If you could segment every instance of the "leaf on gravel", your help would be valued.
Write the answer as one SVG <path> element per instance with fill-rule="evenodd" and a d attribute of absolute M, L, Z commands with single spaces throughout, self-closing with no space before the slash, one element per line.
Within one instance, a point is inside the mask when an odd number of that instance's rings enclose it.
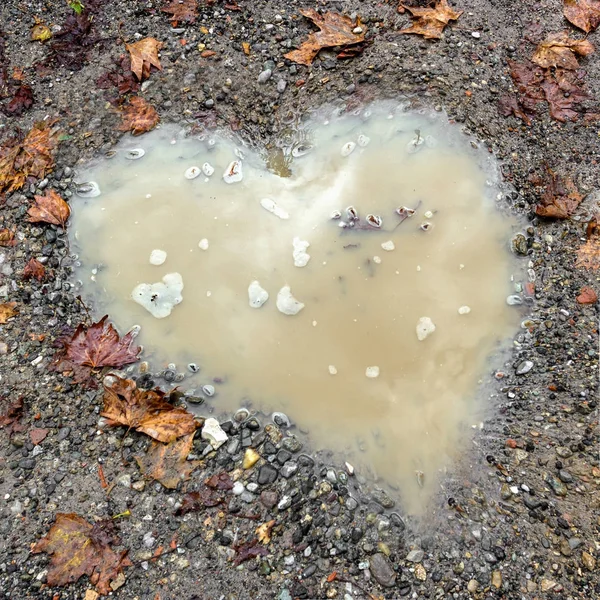
<path fill-rule="evenodd" d="M 437 0 L 435 7 L 431 8 L 423 8 L 407 6 L 401 3 L 398 9 L 399 13 L 407 10 L 411 13 L 414 20 L 411 26 L 400 31 L 399 33 L 406 34 L 414 34 L 421 35 L 426 39 L 437 39 L 441 38 L 443 31 L 451 20 L 456 20 L 462 15 L 463 11 L 455 11 L 448 5 L 447 0 Z"/>
<path fill-rule="evenodd" d="M 531 125 L 531 121 L 530 117 L 525 110 L 520 104 L 516 97 L 508 95 L 503 95 L 498 102 L 499 111 L 501 115 L 506 117 L 512 115 L 520 119 L 528 125 Z"/>
<path fill-rule="evenodd" d="M 595 215 L 587 225 L 586 234 L 587 240 L 585 244 L 581 245 L 577 251 L 577 255 L 576 266 L 582 268 L 593 270 L 600 270 L 600 228 L 598 225 L 598 220 Z"/>
<path fill-rule="evenodd" d="M 26 84 L 21 84 L 16 89 L 12 98 L 4 108 L 4 111 L 10 115 L 15 116 L 19 116 L 33 105 L 34 100 L 32 88 Z"/>
<path fill-rule="evenodd" d="M 78 326 L 71 340 L 65 344 L 66 358 L 76 364 L 92 367 L 120 367 L 137 361 L 141 347 L 131 347 L 134 335 L 130 332 L 121 338 L 113 325 L 106 322 L 109 316 L 105 315 L 99 322 L 87 327 L 82 324 Z"/>
<path fill-rule="evenodd" d="M 38 445 L 47 437 L 49 430 L 45 428 L 34 428 L 29 431 L 29 434 L 31 441 L 34 445 Z"/>
<path fill-rule="evenodd" d="M 45 42 L 52 37 L 52 32 L 49 27 L 40 21 L 37 21 L 31 30 L 30 40 L 35 41 Z"/>
<path fill-rule="evenodd" d="M 598 296 L 594 289 L 588 286 L 586 286 L 581 289 L 579 294 L 576 299 L 578 303 L 583 305 L 594 304 L 598 301 Z"/>
<path fill-rule="evenodd" d="M 221 490 L 231 490 L 234 484 L 231 478 L 227 472 L 221 472 L 216 474 L 205 480 L 205 485 L 211 488 Z"/>
<path fill-rule="evenodd" d="M 595 48 L 588 40 L 569 39 L 567 32 L 565 32 L 551 34 L 542 42 L 537 47 L 531 60 L 536 64 L 543 68 L 559 67 L 572 70 L 579 68 L 577 56 L 586 56 L 594 52 Z"/>
<path fill-rule="evenodd" d="M 552 75 L 548 75 L 547 79 L 541 85 L 545 98 L 549 105 L 549 110 L 551 117 L 561 122 L 572 121 L 578 120 L 581 112 L 575 108 L 589 96 L 581 87 L 583 83 L 581 79 L 581 73 L 562 69 L 556 69 Z"/>
<path fill-rule="evenodd" d="M 34 278 L 40 281 L 45 277 L 46 271 L 45 266 L 36 259 L 32 257 L 25 266 L 22 277 L 25 279 L 29 279 Z"/>
<path fill-rule="evenodd" d="M 203 488 L 202 490 L 186 493 L 182 499 L 181 506 L 177 509 L 176 514 L 180 516 L 192 512 L 200 511 L 206 508 L 214 507 L 224 502 L 223 496 L 211 489 Z"/>
<path fill-rule="evenodd" d="M 266 556 L 268 553 L 267 549 L 258 545 L 258 540 L 254 538 L 251 542 L 242 544 L 235 548 L 237 554 L 234 561 L 234 566 L 238 566 L 242 563 L 260 556 Z"/>
<path fill-rule="evenodd" d="M 101 415 L 107 419 L 109 425 L 123 425 L 143 433 L 160 442 L 168 443 L 180 437 L 194 433 L 198 425 L 193 415 L 182 408 L 176 408 L 164 399 L 165 394 L 158 389 L 145 391 L 138 389 L 135 382 L 131 380 L 110 376 L 109 381 L 104 383 L 104 407 Z"/>
<path fill-rule="evenodd" d="M 309 34 L 308 39 L 302 43 L 299 48 L 285 54 L 285 58 L 297 63 L 309 66 L 313 61 L 321 49 L 336 46 L 348 46 L 363 42 L 365 38 L 365 27 L 360 24 L 360 19 L 354 21 L 348 17 L 337 13 L 329 12 L 322 15 L 312 8 L 300 10 L 301 14 L 312 21 L 319 28 L 318 32 Z M 363 30 L 359 33 L 354 33 L 353 31 L 358 25 Z"/>
<path fill-rule="evenodd" d="M 163 70 L 158 57 L 158 52 L 164 43 L 150 37 L 131 44 L 126 44 L 126 48 L 130 55 L 131 59 L 131 69 L 139 81 L 146 79 L 150 76 L 150 72 L 152 65 L 159 70 Z"/>
<path fill-rule="evenodd" d="M 120 541 L 114 532 L 114 522 L 108 519 L 92 525 L 75 513 L 58 513 L 54 522 L 47 535 L 33 546 L 32 553 L 45 552 L 51 556 L 50 568 L 48 569 L 47 580 L 49 586 L 63 586 L 77 581 L 86 574 L 99 593 L 106 595 L 113 592 L 110 583 L 123 575 L 123 568 L 132 564 L 126 555 L 128 550 L 116 552 L 110 547 L 119 545 Z"/>
<path fill-rule="evenodd" d="M 58 145 L 58 130 L 52 126 L 56 123 L 44 121 L 35 123 L 27 135 L 23 138 L 17 135 L 0 146 L 0 195 L 20 189 L 30 177 L 41 179 L 53 168 L 54 164 L 53 156 Z"/>
<path fill-rule="evenodd" d="M 66 201 L 54 190 L 47 190 L 44 196 L 34 195 L 36 205 L 28 208 L 29 222 L 43 222 L 58 225 L 64 228 L 70 215 L 70 208 Z"/>
<path fill-rule="evenodd" d="M 147 132 L 154 128 L 158 123 L 160 118 L 154 107 L 148 103 L 142 97 L 134 96 L 129 99 L 129 104 L 124 106 L 121 110 L 122 116 L 122 122 L 119 128 L 122 131 L 130 131 L 134 136 L 142 134 Z"/>
<path fill-rule="evenodd" d="M 546 185 L 539 204 L 535 207 L 535 211 L 538 216 L 561 219 L 567 219 L 575 210 L 584 198 L 584 196 L 578 192 L 574 185 L 573 181 L 569 178 L 564 179 L 555 174 L 552 170 L 548 168 L 549 181 Z"/>
<path fill-rule="evenodd" d="M 20 431 L 24 431 L 25 427 L 20 424 L 19 421 L 23 415 L 24 402 L 22 396 L 13 402 L 9 403 L 4 412 L 0 416 L 0 428 L 6 427 L 9 434 Z M 1 399 L 3 404 L 7 397 L 2 395 Z"/>
<path fill-rule="evenodd" d="M 172 21 L 194 23 L 198 15 L 197 0 L 174 0 L 160 10 L 172 15 Z"/>
<path fill-rule="evenodd" d="M 188 480 L 192 471 L 203 463 L 199 461 L 188 461 L 187 458 L 193 448 L 194 433 L 185 436 L 165 444 L 154 440 L 145 454 L 134 456 L 143 475 L 158 481 L 165 487 L 169 489 L 176 489 L 179 483 Z"/>
<path fill-rule="evenodd" d="M 600 0 L 564 0 L 564 15 L 567 20 L 577 27 L 588 33 L 596 29 L 600 23 Z"/>
<path fill-rule="evenodd" d="M 6 324 L 7 320 L 14 316 L 18 314 L 18 311 L 16 310 L 17 302 L 9 302 L 0 304 L 0 324 Z"/>
<path fill-rule="evenodd" d="M 258 526 L 255 532 L 258 537 L 259 542 L 265 545 L 269 544 L 271 540 L 271 531 L 276 522 L 275 520 L 271 520 Z"/>
<path fill-rule="evenodd" d="M 15 235 L 13 231 L 6 228 L 1 230 L 0 231 L 0 247 L 11 247 L 15 246 L 17 242 L 14 240 Z"/>

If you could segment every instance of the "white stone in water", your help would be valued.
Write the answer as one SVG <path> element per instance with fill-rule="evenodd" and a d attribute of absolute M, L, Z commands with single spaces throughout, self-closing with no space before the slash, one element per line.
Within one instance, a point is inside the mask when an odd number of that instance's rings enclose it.
<path fill-rule="evenodd" d="M 309 242 L 302 240 L 296 236 L 293 240 L 293 253 L 294 265 L 297 267 L 303 267 L 307 265 L 310 259 L 310 255 L 306 251 L 309 246 L 310 246 Z"/>
<path fill-rule="evenodd" d="M 373 262 L 376 264 L 381 264 L 382 260 L 379 256 L 374 256 L 373 258 Z"/>
<path fill-rule="evenodd" d="M 348 142 L 342 147 L 341 152 L 342 157 L 346 157 L 350 155 L 355 149 L 356 145 L 356 143 L 352 142 Z"/>
<path fill-rule="evenodd" d="M 411 154 L 415 153 L 421 149 L 423 145 L 425 140 L 420 134 L 421 133 L 416 133 L 414 138 L 407 144 L 407 153 Z"/>
<path fill-rule="evenodd" d="M 289 219 L 289 214 L 285 210 L 280 207 L 271 199 L 267 198 L 263 198 L 260 202 L 261 206 L 266 210 L 270 212 L 281 219 L 285 220 Z"/>
<path fill-rule="evenodd" d="M 305 305 L 297 300 L 292 294 L 290 286 L 284 286 L 279 290 L 277 297 L 276 305 L 279 311 L 286 315 L 295 315 L 303 309 Z"/>
<path fill-rule="evenodd" d="M 202 165 L 202 170 L 203 174 L 207 177 L 209 177 L 213 175 L 215 169 L 214 168 L 210 163 L 206 162 Z"/>
<path fill-rule="evenodd" d="M 371 141 L 369 137 L 362 134 L 358 136 L 358 138 L 357 142 L 360 147 L 366 147 L 370 142 Z"/>
<path fill-rule="evenodd" d="M 392 251 L 395 249 L 395 245 L 393 241 L 389 240 L 381 244 L 382 249 L 383 249 L 386 251 Z"/>
<path fill-rule="evenodd" d="M 380 375 L 380 370 L 378 366 L 370 366 L 366 368 L 365 374 L 367 378 L 376 378 Z"/>
<path fill-rule="evenodd" d="M 155 249 L 151 251 L 149 260 L 150 264 L 158 266 L 158 265 L 162 265 L 165 261 L 167 257 L 167 253 L 163 250 L 159 249 Z"/>
<path fill-rule="evenodd" d="M 207 250 L 209 247 L 209 243 L 208 239 L 204 238 L 199 242 L 199 244 L 198 245 L 201 250 Z"/>
<path fill-rule="evenodd" d="M 252 281 L 248 288 L 249 305 L 253 308 L 259 308 L 268 300 L 269 296 L 268 292 L 260 286 L 260 282 L 256 281 Z"/>
<path fill-rule="evenodd" d="M 465 315 L 470 313 L 471 312 L 471 308 L 470 307 L 465 305 L 466 306 L 463 306 L 459 307 L 458 312 L 461 315 Z"/>
<path fill-rule="evenodd" d="M 228 437 L 221 427 L 217 419 L 211 417 L 205 420 L 201 434 L 202 439 L 208 441 L 215 450 L 221 446 L 227 441 Z"/>
<path fill-rule="evenodd" d="M 429 210 L 424 213 L 424 217 L 427 219 L 431 219 L 433 216 L 433 212 Z"/>
<path fill-rule="evenodd" d="M 429 317 L 421 317 L 418 322 L 416 328 L 417 337 L 419 341 L 423 341 L 436 330 L 435 325 Z"/>
<path fill-rule="evenodd" d="M 200 168 L 196 166 L 192 166 L 185 171 L 184 176 L 187 179 L 194 179 L 199 176 L 201 172 Z"/>
<path fill-rule="evenodd" d="M 338 371 L 337 372 L 337 368 L 333 365 L 329 365 L 328 369 L 330 374 L 332 375 L 336 375 Z"/>
<path fill-rule="evenodd" d="M 181 293 L 184 286 L 182 278 L 179 273 L 169 273 L 163 277 L 162 281 L 150 284 L 146 283 L 142 283 L 135 287 L 131 295 L 133 300 L 145 308 L 156 318 L 164 318 L 169 316 L 174 306 L 182 302 L 183 299 Z"/>
<path fill-rule="evenodd" d="M 223 180 L 228 184 L 236 183 L 241 181 L 243 177 L 242 168 L 242 162 L 239 160 L 233 160 L 228 166 L 223 176 Z"/>

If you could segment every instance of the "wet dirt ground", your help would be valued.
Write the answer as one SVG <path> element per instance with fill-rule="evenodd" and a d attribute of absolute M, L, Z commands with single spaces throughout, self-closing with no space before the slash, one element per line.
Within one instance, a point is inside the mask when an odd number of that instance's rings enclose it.
<path fill-rule="evenodd" d="M 436 42 L 396 33 L 410 21 L 392 2 L 326 2 L 320 8 L 359 14 L 372 42 L 356 58 L 337 60 L 335 52 L 323 51 L 310 68 L 292 64 L 282 56 L 314 29 L 298 10 L 315 4 L 239 1 L 239 11 L 220 3 L 202 7 L 196 24 L 172 27 L 159 2 L 92 1 L 95 43 L 81 49 L 70 66 L 35 66 L 49 54 L 48 46 L 28 41 L 35 17 L 50 25 L 61 24 L 71 9 L 64 3 L 2 3 L 0 21 L 10 67 L 21 67 L 34 95 L 34 105 L 20 117 L 0 114 L 0 140 L 4 141 L 17 126 L 26 131 L 34 121 L 57 118 L 67 137 L 60 145 L 55 171 L 47 178 L 8 196 L 0 209 L 1 227 L 16 228 L 16 246 L 0 248 L 0 302 L 17 301 L 20 314 L 0 327 L 0 392 L 3 410 L 10 400 L 24 398 L 23 432 L 0 431 L 0 598 L 83 598 L 90 585 L 86 577 L 65 589 L 47 586 L 48 557 L 30 552 L 32 544 L 46 534 L 57 512 L 76 512 L 88 520 L 127 513 L 114 522 L 133 563 L 113 597 L 149 599 L 292 598 L 506 598 L 593 598 L 600 594 L 597 562 L 600 521 L 597 410 L 598 359 L 597 306 L 575 301 L 583 286 L 599 287 L 597 271 L 575 268 L 576 250 L 585 239 L 586 224 L 598 209 L 598 124 L 592 118 L 559 124 L 542 108 L 529 126 L 498 111 L 499 97 L 514 92 L 507 61 L 528 59 L 536 46 L 526 39 L 567 29 L 572 37 L 583 37 L 562 17 L 562 1 L 539 4 L 460 0 L 463 15 Z M 501 369 L 487 373 L 480 400 L 485 414 L 464 455 L 449 471 L 425 519 L 410 519 L 391 491 L 346 471 L 342 458 L 312 444 L 309 436 L 282 421 L 274 428 L 265 414 L 243 423 L 223 421 L 229 440 L 215 453 L 207 452 L 204 464 L 183 487 L 194 491 L 211 474 L 225 470 L 242 484 L 228 493 L 222 505 L 181 516 L 175 514 L 184 489 L 170 490 L 143 478 L 132 456 L 147 449 L 147 438 L 117 427 L 98 435 L 101 395 L 49 369 L 57 338 L 87 319 L 87 312 L 69 286 L 72 262 L 65 233 L 60 228 L 27 223 L 27 209 L 38 190 L 52 187 L 70 199 L 77 165 L 112 147 L 119 138 L 119 114 L 109 101 L 116 91 L 97 85 L 131 41 L 151 36 L 165 43 L 159 56 L 164 70 L 153 72 L 139 93 L 157 108 L 162 121 L 188 128 L 234 130 L 247 144 L 270 148 L 301 115 L 326 103 L 340 103 L 351 109 L 377 99 L 408 97 L 414 105 L 446 110 L 450 118 L 497 156 L 507 185 L 502 207 L 526 221 L 517 254 L 532 283 L 523 290 L 523 316 L 530 320 L 514 338 L 512 352 Z M 547 220 L 533 214 L 541 190 L 534 183 L 548 168 L 571 178 L 586 198 L 568 220 Z M 265 555 L 235 566 L 240 543 L 253 538 L 258 524 L 276 520 Z M 594 112 L 600 77 L 595 54 L 582 61 L 590 99 L 583 105 Z M 43 282 L 22 279 L 24 265 L 32 256 L 43 260 L 50 274 Z M 256 447 L 263 458 L 251 469 L 241 470 L 244 448 Z M 47 429 L 47 438 L 34 446 L 29 432 Z M 99 482 L 98 464 L 111 484 L 109 495 Z M 203 455 L 207 444 L 198 438 L 194 453 Z"/>

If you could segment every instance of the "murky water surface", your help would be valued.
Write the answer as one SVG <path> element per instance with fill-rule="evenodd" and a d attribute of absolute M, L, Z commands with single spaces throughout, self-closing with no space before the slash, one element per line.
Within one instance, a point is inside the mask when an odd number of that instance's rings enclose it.
<path fill-rule="evenodd" d="M 92 295 L 98 315 L 108 312 L 122 330 L 141 324 L 140 339 L 156 371 L 173 361 L 184 372 L 188 363 L 197 363 L 201 370 L 180 384 L 184 390 L 210 384 L 216 388 L 211 402 L 219 409 L 233 409 L 250 400 L 255 408 L 284 411 L 322 445 L 344 451 L 352 463 L 369 465 L 378 475 L 399 486 L 407 508 L 416 512 L 436 485 L 436 474 L 459 449 L 472 418 L 478 381 L 486 371 L 486 361 L 515 324 L 517 316 L 505 301 L 511 290 L 511 264 L 507 245 L 512 225 L 495 210 L 495 173 L 491 161 L 439 115 L 406 113 L 389 107 L 370 108 L 370 113 L 334 118 L 321 115 L 304 124 L 299 139 L 283 156 L 270 155 L 268 171 L 263 156 L 219 137 L 185 138 L 174 130 L 164 129 L 136 139 L 128 138 L 112 157 L 79 174 L 78 181 L 96 181 L 102 193 L 95 198 L 74 198 L 72 235 L 82 264 L 77 273 L 85 295 Z M 146 151 L 140 159 L 128 151 L 136 147 Z"/>

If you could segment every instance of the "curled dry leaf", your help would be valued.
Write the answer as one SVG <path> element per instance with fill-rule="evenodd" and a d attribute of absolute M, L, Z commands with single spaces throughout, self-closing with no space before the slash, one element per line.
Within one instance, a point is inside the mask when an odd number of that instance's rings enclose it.
<path fill-rule="evenodd" d="M 18 311 L 16 310 L 17 304 L 16 302 L 8 302 L 0 304 L 0 324 L 4 324 L 12 317 L 18 314 Z"/>
<path fill-rule="evenodd" d="M 34 195 L 36 205 L 28 208 L 29 222 L 44 222 L 60 226 L 64 228 L 70 215 L 70 208 L 66 201 L 54 190 L 47 190 L 44 196 Z"/>
<path fill-rule="evenodd" d="M 15 246 L 17 242 L 14 240 L 15 235 L 14 231 L 5 228 L 5 229 L 0 230 L 0 247 L 11 247 Z"/>
<path fill-rule="evenodd" d="M 549 181 L 546 185 L 539 204 L 534 208 L 537 215 L 548 218 L 567 219 L 575 210 L 584 198 L 575 187 L 573 181 L 569 178 L 564 179 L 555 174 L 552 170 L 548 168 Z"/>
<path fill-rule="evenodd" d="M 577 297 L 577 303 L 584 305 L 591 304 L 595 304 L 598 300 L 598 296 L 594 289 L 588 286 L 586 286 L 581 289 L 579 294 Z"/>
<path fill-rule="evenodd" d="M 105 417 L 109 425 L 122 425 L 136 430 L 145 434 L 162 443 L 168 443 L 180 438 L 194 433 L 198 425 L 193 415 L 182 408 L 176 408 L 164 399 L 165 394 L 158 389 L 145 391 L 137 388 L 134 381 L 111 376 L 110 381 L 104 383 L 104 406 L 101 416 Z"/>
<path fill-rule="evenodd" d="M 131 566 L 131 561 L 126 557 L 127 549 L 116 553 L 111 546 L 119 545 L 120 541 L 114 531 L 114 523 L 110 518 L 92 525 L 75 513 L 58 513 L 54 522 L 47 535 L 32 547 L 32 553 L 44 552 L 52 556 L 46 580 L 50 586 L 63 586 L 77 581 L 84 575 L 88 575 L 100 594 L 112 593 L 111 582 L 122 576 L 124 567 Z"/>
<path fill-rule="evenodd" d="M 285 58 L 307 66 L 311 64 L 321 49 L 336 46 L 346 46 L 361 43 L 365 38 L 365 27 L 360 24 L 360 20 L 354 21 L 348 17 L 337 13 L 329 12 L 322 15 L 315 10 L 311 8 L 300 10 L 301 14 L 312 21 L 319 28 L 318 32 L 309 34 L 308 39 L 297 49 L 287 53 Z M 360 25 L 361 33 L 354 33 L 354 29 Z"/>
<path fill-rule="evenodd" d="M 181 505 L 176 512 L 177 515 L 184 515 L 190 512 L 196 512 L 208 508 L 214 507 L 224 502 L 224 496 L 211 489 L 203 488 L 202 490 L 187 493 L 183 496 Z"/>
<path fill-rule="evenodd" d="M 447 0 L 437 0 L 436 5 L 432 8 L 428 8 L 410 7 L 400 3 L 398 11 L 408 10 L 412 14 L 413 20 L 413 24 L 409 27 L 402 30 L 398 33 L 407 34 L 415 34 L 423 36 L 426 39 L 437 39 L 441 38 L 443 31 L 451 20 L 456 20 L 462 15 L 463 11 L 454 11 L 448 4 Z"/>
<path fill-rule="evenodd" d="M 205 485 L 213 489 L 224 490 L 231 490 L 234 484 L 231 478 L 228 473 L 224 472 L 220 472 L 211 476 L 211 477 L 205 480 Z"/>
<path fill-rule="evenodd" d="M 108 316 L 104 316 L 100 321 L 87 327 L 80 323 L 71 340 L 65 343 L 65 357 L 74 364 L 86 366 L 93 368 L 106 366 L 115 367 L 120 367 L 137 361 L 141 347 L 132 347 L 133 336 L 130 332 L 121 338 L 115 328 L 107 322 Z"/>
<path fill-rule="evenodd" d="M 240 545 L 235 548 L 237 554 L 234 560 L 234 565 L 238 566 L 242 563 L 260 556 L 266 556 L 268 553 L 267 549 L 262 546 L 258 545 L 258 539 L 254 539 L 249 542 Z"/>
<path fill-rule="evenodd" d="M 265 545 L 269 544 L 271 540 L 271 531 L 276 522 L 275 520 L 271 520 L 258 526 L 255 533 L 258 537 L 259 542 Z"/>
<path fill-rule="evenodd" d="M 543 68 L 558 67 L 571 70 L 579 68 L 577 56 L 586 56 L 594 52 L 595 48 L 588 40 L 584 40 L 570 39 L 565 31 L 559 33 L 551 34 L 542 42 L 538 45 L 532 58 L 533 62 Z"/>
<path fill-rule="evenodd" d="M 174 440 L 167 444 L 153 441 L 146 453 L 134 456 L 143 475 L 158 481 L 165 487 L 169 489 L 176 489 L 179 483 L 188 480 L 192 471 L 203 463 L 199 461 L 188 461 L 187 458 L 193 448 L 194 432 L 186 436 Z"/>
<path fill-rule="evenodd" d="M 182 22 L 194 23 L 198 15 L 197 0 L 174 0 L 160 10 L 169 14 L 170 14 L 173 21 Z"/>
<path fill-rule="evenodd" d="M 129 104 L 124 106 L 121 110 L 122 116 L 122 122 L 119 129 L 122 131 L 129 131 L 134 135 L 139 135 L 147 132 L 154 128 L 158 123 L 160 118 L 154 107 L 148 103 L 142 98 L 138 96 L 134 96 L 129 99 Z"/>
<path fill-rule="evenodd" d="M 49 27 L 40 21 L 37 21 L 35 25 L 32 27 L 30 39 L 33 41 L 37 41 L 44 42 L 52 37 L 52 32 Z"/>
<path fill-rule="evenodd" d="M 136 76 L 139 81 L 149 78 L 152 65 L 159 70 L 163 70 L 158 57 L 158 52 L 163 44 L 154 38 L 145 38 L 132 44 L 126 44 L 126 48 L 130 55 L 131 59 L 131 70 Z"/>
<path fill-rule="evenodd" d="M 588 33 L 596 29 L 600 23 L 600 0 L 564 0 L 564 15 L 567 20 L 577 27 Z"/>
<path fill-rule="evenodd" d="M 29 279 L 34 278 L 40 281 L 44 278 L 46 271 L 45 266 L 36 259 L 35 258 L 31 258 L 26 265 L 23 272 L 23 279 Z"/>

